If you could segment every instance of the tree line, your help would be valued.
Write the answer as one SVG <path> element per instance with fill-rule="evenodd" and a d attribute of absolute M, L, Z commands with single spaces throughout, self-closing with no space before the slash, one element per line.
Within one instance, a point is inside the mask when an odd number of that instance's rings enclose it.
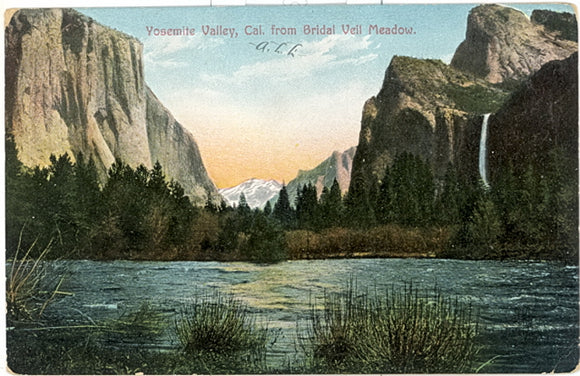
<path fill-rule="evenodd" d="M 250 209 L 243 194 L 235 208 L 210 201 L 203 207 L 193 206 L 178 182 L 166 179 L 161 165 L 157 163 L 150 169 L 143 166 L 131 167 L 119 159 L 109 168 L 106 183 L 100 184 L 94 163 L 78 154 L 73 161 L 69 155 L 51 156 L 48 167 L 25 168 L 18 159 L 14 143 L 6 139 L 6 231 L 7 257 L 12 257 L 18 248 L 28 249 L 34 244 L 51 244 L 53 257 L 111 259 L 200 260 L 244 260 L 269 262 L 298 257 L 325 257 L 329 254 L 317 248 L 348 248 L 351 255 L 355 251 L 369 251 L 381 256 L 382 249 L 413 248 L 417 243 L 437 250 L 436 256 L 460 258 L 533 258 L 574 260 L 578 251 L 577 217 L 578 199 L 576 192 L 577 178 L 563 171 L 562 156 L 556 152 L 551 155 L 548 168 L 539 171 L 530 165 L 524 172 L 515 172 L 511 167 L 501 171 L 490 189 L 459 175 L 451 164 L 443 179 L 435 179 L 429 164 L 417 156 L 405 153 L 399 155 L 385 171 L 384 176 L 375 186 L 353 189 L 344 198 L 336 180 L 318 196 L 315 185 L 307 184 L 299 189 L 295 202 L 290 202 L 286 187 L 282 187 L 276 204 L 267 203 L 263 209 Z"/>

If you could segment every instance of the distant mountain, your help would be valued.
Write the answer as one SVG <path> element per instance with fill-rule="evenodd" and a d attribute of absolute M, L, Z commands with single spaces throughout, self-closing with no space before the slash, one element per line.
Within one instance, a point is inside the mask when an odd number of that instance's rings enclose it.
<path fill-rule="evenodd" d="M 236 186 L 229 188 L 220 189 L 219 192 L 229 206 L 238 206 L 241 194 L 244 193 L 248 204 L 252 209 L 257 208 L 263 208 L 267 202 L 277 195 L 282 187 L 282 184 L 274 180 L 250 179 Z"/>
<path fill-rule="evenodd" d="M 324 186 L 330 189 L 335 179 L 336 179 L 341 189 L 343 195 L 347 192 L 350 182 L 353 159 L 356 152 L 356 147 L 352 147 L 347 150 L 342 152 L 334 151 L 331 156 L 314 168 L 310 170 L 299 170 L 298 175 L 286 185 L 289 197 L 290 203 L 294 205 L 298 190 L 305 185 L 310 184 L 314 185 L 317 191 L 317 195 L 320 199 Z M 279 197 L 277 195 L 271 201 L 273 205 Z"/>

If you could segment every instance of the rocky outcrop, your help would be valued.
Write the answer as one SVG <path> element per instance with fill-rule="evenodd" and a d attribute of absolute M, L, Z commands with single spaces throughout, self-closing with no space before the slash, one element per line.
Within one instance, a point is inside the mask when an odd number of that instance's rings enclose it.
<path fill-rule="evenodd" d="M 293 203 L 299 189 L 305 185 L 310 184 L 316 186 L 317 195 L 319 199 L 325 186 L 330 189 L 335 179 L 336 179 L 343 194 L 347 191 L 349 187 L 352 167 L 352 162 L 356 151 L 356 147 L 352 147 L 342 152 L 334 151 L 331 156 L 314 168 L 310 170 L 300 170 L 295 178 L 288 183 L 287 188 L 291 203 Z"/>
<path fill-rule="evenodd" d="M 207 174 L 192 135 L 175 120 L 147 87 L 143 75 L 142 45 L 137 39 L 99 24 L 92 19 L 70 9 L 24 9 L 15 13 L 6 29 L 5 39 L 6 43 L 6 130 L 14 139 L 20 160 L 27 166 L 47 165 L 51 154 L 69 153 L 73 159 L 83 156 L 94 160 L 103 181 L 110 165 L 118 158 L 135 167 L 142 164 L 149 168 L 156 160 L 161 163 L 167 176 L 180 182 L 189 196 L 195 201 L 205 201 L 207 197 L 218 193 Z"/>
<path fill-rule="evenodd" d="M 543 25 L 533 23 L 522 13 L 513 9 L 494 5 L 482 5 L 473 9 L 469 16 L 466 39 L 457 50 L 450 66 L 438 61 L 395 56 L 388 67 L 380 93 L 366 102 L 363 109 L 358 149 L 354 159 L 350 189 L 355 197 L 360 197 L 361 192 L 377 190 L 386 169 L 398 154 L 406 152 L 420 156 L 431 164 L 436 177 L 441 178 L 451 163 L 462 176 L 471 179 L 478 179 L 478 154 L 483 114 L 504 111 L 515 104 L 505 104 L 512 93 L 528 76 L 550 60 L 566 58 L 577 50 L 577 43 L 561 39 L 559 31 L 550 31 Z M 571 88 L 566 99 L 556 93 L 543 92 L 538 85 L 526 103 L 537 101 L 538 108 L 543 108 L 546 114 L 528 113 L 540 120 L 552 113 L 556 105 L 564 112 L 546 123 L 555 126 L 554 120 L 563 118 L 566 105 L 577 110 L 577 94 Z M 488 143 L 507 142 L 519 139 L 507 131 L 500 129 L 509 123 L 493 124 L 493 115 L 489 124 L 489 134 L 494 133 Z M 551 85 L 566 80 L 561 74 Z M 545 131 L 529 138 L 548 136 Z M 549 85 L 547 77 L 542 85 Z M 554 136 L 554 131 L 549 131 L 550 137 Z M 523 120 L 520 127 L 527 126 Z M 559 101 L 557 105 L 549 103 Z"/>
<path fill-rule="evenodd" d="M 496 111 L 508 97 L 509 92 L 494 86 L 481 79 L 475 79 L 437 60 L 426 60 L 395 56 L 387 69 L 381 92 L 366 102 L 363 110 L 358 148 L 353 164 L 353 180 L 360 183 L 351 184 L 351 189 L 357 189 L 356 184 L 364 184 L 368 186 L 363 189 L 369 189 L 380 182 L 386 168 L 399 153 L 407 152 L 420 156 L 430 163 L 436 175 L 442 178 L 449 164 L 453 164 L 460 168 L 470 172 L 472 166 L 477 166 L 477 153 L 478 137 L 473 137 L 479 131 L 481 114 Z"/>
<path fill-rule="evenodd" d="M 561 33 L 530 21 L 525 14 L 512 8 L 489 4 L 473 8 L 468 17 L 466 37 L 457 49 L 451 63 L 452 66 L 493 83 L 522 80 L 540 69 L 542 65 L 550 61 L 564 59 L 577 50 L 577 44 L 559 37 Z M 542 17 L 536 16 L 536 21 Z"/>
<path fill-rule="evenodd" d="M 564 60 L 551 62 L 546 64 L 524 84 L 496 114 L 490 117 L 488 128 L 488 162 L 492 181 L 497 172 L 502 168 L 507 168 L 509 164 L 520 173 L 531 164 L 539 171 L 549 167 L 552 152 L 559 153 L 558 157 L 564 164 L 561 168 L 572 176 L 577 176 L 578 172 L 578 52 Z"/>
<path fill-rule="evenodd" d="M 542 25 L 550 32 L 556 32 L 557 38 L 578 42 L 578 28 L 577 21 L 574 14 L 563 12 L 557 12 L 546 10 L 534 10 L 531 15 L 531 21 L 536 24 Z"/>
<path fill-rule="evenodd" d="M 300 189 L 304 186 L 310 184 L 315 186 L 318 198 L 320 197 L 324 188 L 330 189 L 336 179 L 343 195 L 348 191 L 351 181 L 351 174 L 353 165 L 353 161 L 357 148 L 352 147 L 342 152 L 335 151 L 326 159 L 313 169 L 309 170 L 299 170 L 297 176 L 286 185 L 290 203 L 293 205 Z M 273 205 L 279 199 L 277 194 L 271 201 Z"/>

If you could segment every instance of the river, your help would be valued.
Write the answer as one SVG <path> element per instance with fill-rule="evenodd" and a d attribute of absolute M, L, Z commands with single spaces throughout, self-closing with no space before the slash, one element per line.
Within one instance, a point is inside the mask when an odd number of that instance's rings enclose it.
<path fill-rule="evenodd" d="M 68 276 L 60 290 L 75 293 L 54 303 L 49 309 L 49 313 L 74 322 L 112 318 L 139 308 L 145 301 L 168 316 L 175 315 L 196 295 L 217 291 L 233 294 L 245 302 L 263 320 L 267 320 L 269 328 L 279 333 L 277 342 L 270 348 L 270 358 L 275 362 L 288 361 L 295 353 L 297 326 L 305 328 L 311 302 L 319 301 L 325 292 L 341 291 L 350 280 L 355 280 L 359 288 L 378 290 L 411 282 L 424 287 L 437 286 L 444 296 L 451 296 L 472 304 L 483 329 L 483 349 L 479 355 L 480 362 L 491 360 L 481 371 L 491 373 L 569 371 L 578 363 L 578 334 L 579 326 L 578 267 L 546 262 L 465 261 L 432 259 L 343 259 L 290 261 L 270 265 L 262 265 L 239 262 L 197 262 L 61 261 L 54 263 L 58 270 L 66 270 Z M 166 338 L 149 346 L 159 348 L 176 346 L 171 334 Z"/>

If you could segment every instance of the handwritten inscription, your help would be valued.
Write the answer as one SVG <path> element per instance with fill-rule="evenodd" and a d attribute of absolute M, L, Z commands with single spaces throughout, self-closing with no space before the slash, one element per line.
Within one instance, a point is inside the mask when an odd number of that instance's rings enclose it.
<path fill-rule="evenodd" d="M 290 43 L 284 42 L 280 43 L 273 41 L 264 41 L 256 44 L 254 43 L 248 43 L 253 46 L 254 46 L 256 50 L 264 53 L 267 52 L 294 57 L 296 53 L 302 46 L 302 44 L 296 43 Z"/>

